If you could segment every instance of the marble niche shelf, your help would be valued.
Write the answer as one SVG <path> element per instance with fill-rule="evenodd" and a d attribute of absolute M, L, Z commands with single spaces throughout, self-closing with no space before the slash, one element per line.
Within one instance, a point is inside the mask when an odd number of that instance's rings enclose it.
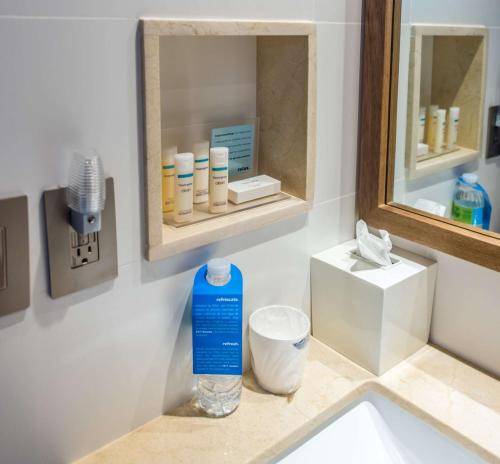
<path fill-rule="evenodd" d="M 310 208 L 313 196 L 316 132 L 316 26 L 310 22 L 194 21 L 143 18 L 140 23 L 143 49 L 143 86 L 145 130 L 145 193 L 147 232 L 146 257 L 151 261 L 163 259 L 180 252 L 201 246 L 307 212 Z M 162 106 L 162 92 L 164 87 L 161 58 L 162 48 L 180 37 L 194 37 L 199 40 L 221 37 L 229 41 L 242 36 L 255 39 L 255 60 L 254 109 L 260 121 L 258 132 L 258 174 L 266 174 L 281 181 L 282 191 L 274 201 L 266 200 L 242 208 L 233 206 L 228 214 L 209 216 L 205 210 L 196 211 L 194 223 L 181 227 L 175 227 L 167 223 L 162 212 L 161 164 L 162 130 L 169 124 Z M 186 56 L 184 51 L 177 56 Z"/>
<path fill-rule="evenodd" d="M 472 161 L 479 158 L 481 149 L 482 127 L 487 51 L 487 28 L 480 26 L 428 25 L 412 25 L 409 71 L 407 121 L 406 138 L 406 162 L 407 176 L 411 179 L 422 177 Z M 446 153 L 431 153 L 421 157 L 417 156 L 419 117 L 420 107 L 427 107 L 432 104 L 448 110 L 452 106 L 460 107 L 460 119 L 456 149 Z"/>

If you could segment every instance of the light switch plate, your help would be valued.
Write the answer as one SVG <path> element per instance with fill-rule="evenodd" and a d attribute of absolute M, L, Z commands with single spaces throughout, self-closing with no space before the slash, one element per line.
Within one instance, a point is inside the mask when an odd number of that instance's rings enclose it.
<path fill-rule="evenodd" d="M 0 316 L 28 308 L 30 304 L 30 280 L 29 257 L 28 200 L 26 195 L 12 198 L 0 199 Z"/>
<path fill-rule="evenodd" d="M 102 213 L 102 226 L 98 234 L 98 259 L 88 259 L 85 264 L 75 262 L 75 247 L 80 244 L 75 242 L 75 232 L 69 221 L 70 210 L 66 204 L 66 188 L 44 191 L 44 198 L 50 280 L 50 294 L 52 298 L 58 298 L 99 284 L 116 278 L 118 274 L 117 265 L 116 223 L 115 212 L 114 183 L 112 178 L 106 178 L 106 198 L 105 207 Z M 88 253 L 88 242 L 81 242 L 86 244 L 84 252 Z"/>

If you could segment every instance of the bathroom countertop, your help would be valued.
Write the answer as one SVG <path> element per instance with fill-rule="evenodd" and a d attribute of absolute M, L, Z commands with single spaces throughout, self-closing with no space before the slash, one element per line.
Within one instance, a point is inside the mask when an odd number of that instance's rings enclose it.
<path fill-rule="evenodd" d="M 78 464 L 147 463 L 256 463 L 267 462 L 305 436 L 367 391 L 379 392 L 479 455 L 488 462 L 500 463 L 500 382 L 431 346 L 426 346 L 409 358 L 380 377 L 376 377 L 313 338 L 303 384 L 295 394 L 288 397 L 271 395 L 259 388 L 251 373 L 245 373 L 241 404 L 232 415 L 221 419 L 213 419 L 201 416 L 189 403 L 168 414 L 161 416 L 80 460 Z"/>

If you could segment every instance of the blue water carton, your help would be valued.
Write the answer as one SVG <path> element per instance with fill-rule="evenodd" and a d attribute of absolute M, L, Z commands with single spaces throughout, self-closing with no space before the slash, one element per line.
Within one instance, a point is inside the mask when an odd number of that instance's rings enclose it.
<path fill-rule="evenodd" d="M 243 370 L 242 363 L 243 289 L 242 275 L 240 271 L 235 265 L 231 264 L 229 281 L 223 285 L 210 283 L 207 279 L 207 265 L 200 268 L 195 277 L 193 289 L 192 308 L 193 369 L 193 373 L 197 375 L 242 375 Z"/>

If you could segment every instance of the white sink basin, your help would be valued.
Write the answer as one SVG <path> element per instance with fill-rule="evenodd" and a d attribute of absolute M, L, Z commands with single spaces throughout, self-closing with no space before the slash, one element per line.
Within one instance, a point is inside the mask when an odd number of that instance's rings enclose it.
<path fill-rule="evenodd" d="M 484 461 L 427 424 L 379 394 L 371 392 L 366 394 L 296 448 L 288 451 L 287 455 L 277 461 L 281 464 L 310 463 L 367 464 L 436 464 L 451 463 L 455 464 L 484 463 Z"/>

